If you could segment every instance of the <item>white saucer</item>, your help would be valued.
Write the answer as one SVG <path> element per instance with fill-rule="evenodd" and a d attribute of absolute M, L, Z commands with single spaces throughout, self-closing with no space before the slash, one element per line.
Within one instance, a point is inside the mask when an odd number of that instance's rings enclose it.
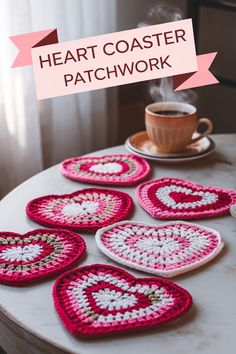
<path fill-rule="evenodd" d="M 202 158 L 207 156 L 213 153 L 215 149 L 215 144 L 212 139 L 207 137 L 203 138 L 197 142 L 186 147 L 185 150 L 180 153 L 164 153 L 160 152 L 154 143 L 152 143 L 147 134 L 146 131 L 142 131 L 133 135 L 126 140 L 125 147 L 131 152 L 136 155 L 143 157 L 147 159 L 168 163 L 175 163 L 179 162 L 190 161 Z"/>

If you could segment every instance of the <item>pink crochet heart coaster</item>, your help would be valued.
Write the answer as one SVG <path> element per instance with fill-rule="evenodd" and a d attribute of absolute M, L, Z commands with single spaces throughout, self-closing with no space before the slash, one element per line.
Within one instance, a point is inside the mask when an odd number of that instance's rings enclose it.
<path fill-rule="evenodd" d="M 56 309 L 62 321 L 66 327 L 72 334 L 84 337 L 94 336 L 100 336 L 131 332 L 162 324 L 176 319 L 187 311 L 193 302 L 191 296 L 187 291 L 175 284 L 165 279 L 157 278 L 136 278 L 121 269 L 107 265 L 97 264 L 78 268 L 63 274 L 57 279 L 53 289 L 53 296 Z"/>
<path fill-rule="evenodd" d="M 22 235 L 11 232 L 0 232 L 0 283 L 11 285 L 19 286 L 51 277 L 64 271 L 71 267 L 78 262 L 79 258 L 84 254 L 86 247 L 84 240 L 78 235 L 70 231 L 57 229 L 53 230 L 45 229 L 37 229 Z"/>
<path fill-rule="evenodd" d="M 123 221 L 98 230 L 96 234 L 96 243 L 102 252 L 114 260 L 124 265 L 161 276 L 170 277 L 192 270 L 208 262 L 216 256 L 221 250 L 224 245 L 218 232 L 212 229 L 200 226 L 195 224 L 179 221 L 166 223 L 161 225 L 152 225 L 143 223 L 127 221 Z"/>
<path fill-rule="evenodd" d="M 219 188 L 211 186 L 205 186 L 186 180 L 178 178 L 160 178 L 144 183 L 137 187 L 136 195 L 140 204 L 152 217 L 160 219 L 192 219 L 217 216 L 218 215 L 228 213 L 230 209 L 230 206 L 236 202 L 236 191 L 232 190 Z"/>
<path fill-rule="evenodd" d="M 63 175 L 74 180 L 81 182 L 100 184 L 107 184 L 125 186 L 132 185 L 146 178 L 150 171 L 150 167 L 147 161 L 142 158 L 132 155 L 125 154 L 123 155 L 107 155 L 100 157 L 77 157 L 68 159 L 62 162 L 61 167 L 61 171 Z"/>
<path fill-rule="evenodd" d="M 63 227 L 72 229 L 91 230 L 96 230 L 102 227 L 107 226 L 115 222 L 125 219 L 131 211 L 133 204 L 131 197 L 127 194 L 123 192 L 114 190 L 98 188 L 88 188 L 79 190 L 71 194 L 59 195 L 50 195 L 37 198 L 29 202 L 26 208 L 27 215 L 33 220 L 44 225 L 56 227 Z"/>

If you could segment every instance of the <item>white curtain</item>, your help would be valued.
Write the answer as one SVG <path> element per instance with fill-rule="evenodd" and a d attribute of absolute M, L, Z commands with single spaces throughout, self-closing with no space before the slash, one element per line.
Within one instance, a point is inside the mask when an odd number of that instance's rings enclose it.
<path fill-rule="evenodd" d="M 36 100 L 32 67 L 10 68 L 17 51 L 9 40 L 8 36 L 31 32 L 55 27 L 58 29 L 59 41 L 71 40 L 116 31 L 116 0 L 0 0 L 0 194 L 3 195 L 24 180 L 43 169 L 60 161 L 65 158 L 81 154 L 115 144 L 116 140 L 117 108 L 116 89 L 101 90 L 40 101 Z"/>

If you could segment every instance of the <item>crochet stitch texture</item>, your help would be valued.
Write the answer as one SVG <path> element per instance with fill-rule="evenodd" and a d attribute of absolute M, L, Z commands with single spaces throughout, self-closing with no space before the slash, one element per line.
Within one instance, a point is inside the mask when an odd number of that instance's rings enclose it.
<path fill-rule="evenodd" d="M 133 206 L 133 202 L 130 196 L 123 192 L 109 189 L 97 188 L 88 188 L 79 190 L 71 194 L 59 195 L 52 195 L 44 196 L 34 199 L 27 204 L 26 211 L 27 215 L 33 220 L 41 224 L 54 227 L 60 227 L 72 229 L 79 229 L 88 231 L 95 230 L 126 218 L 130 212 Z"/>
<path fill-rule="evenodd" d="M 0 283 L 11 285 L 20 286 L 32 282 L 39 281 L 58 274 L 66 270 L 76 264 L 82 255 L 85 253 L 86 247 L 84 240 L 78 235 L 70 231 L 58 229 L 51 230 L 47 229 L 37 229 L 22 235 L 11 232 L 0 232 Z"/>
<path fill-rule="evenodd" d="M 136 278 L 121 269 L 106 265 L 98 264 L 78 268 L 61 275 L 56 281 L 53 290 L 53 296 L 55 307 L 64 325 L 72 334 L 84 337 L 94 337 L 135 331 L 159 325 L 176 319 L 187 311 L 193 302 L 191 296 L 187 291 L 175 284 L 165 279 L 157 278 Z"/>
<path fill-rule="evenodd" d="M 145 179 L 150 172 L 150 167 L 148 163 L 145 159 L 129 154 L 118 155 L 105 155 L 101 157 L 77 157 L 68 159 L 62 162 L 60 167 L 61 171 L 64 176 L 77 181 L 96 184 L 105 184 L 125 186 L 130 186 Z"/>
<path fill-rule="evenodd" d="M 112 259 L 124 265 L 150 273 L 166 277 L 171 277 L 192 270 L 205 264 L 215 257 L 219 253 L 224 246 L 220 234 L 215 230 L 201 226 L 196 224 L 179 221 L 170 222 L 160 225 L 153 225 L 130 221 L 123 221 L 98 230 L 95 237 L 97 245 L 102 252 Z"/>
<path fill-rule="evenodd" d="M 184 179 L 167 177 L 168 178 L 155 179 L 142 184 L 137 187 L 136 194 L 138 200 L 141 206 L 153 217 L 159 219 L 194 219 L 215 216 L 228 213 L 230 209 L 230 206 L 236 202 L 236 191 L 212 186 L 204 186 Z"/>

